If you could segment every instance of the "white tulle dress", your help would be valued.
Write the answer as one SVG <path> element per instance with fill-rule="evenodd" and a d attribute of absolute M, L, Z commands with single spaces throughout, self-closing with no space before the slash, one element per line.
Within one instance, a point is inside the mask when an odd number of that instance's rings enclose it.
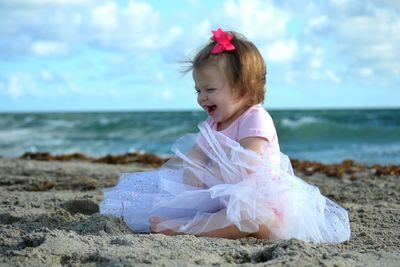
<path fill-rule="evenodd" d="M 176 141 L 172 148 L 175 155 L 160 168 L 152 171 L 121 174 L 118 185 L 104 190 L 104 198 L 100 205 L 100 213 L 122 218 L 131 229 L 138 232 L 149 232 L 149 217 L 156 216 L 164 220 L 157 225 L 156 231 L 171 229 L 184 233 L 198 235 L 235 224 L 241 231 L 252 233 L 257 232 L 262 224 L 266 225 L 270 232 L 269 240 L 296 238 L 306 241 L 318 243 L 324 242 L 337 243 L 350 239 L 350 229 L 347 211 L 321 194 L 318 188 L 307 183 L 295 176 L 288 157 L 280 152 L 277 142 L 265 141 L 265 148 L 261 155 L 241 147 L 238 142 L 224 134 L 213 129 L 213 124 L 209 121 L 198 124 L 199 133 L 186 135 Z M 260 105 L 243 115 L 262 114 L 261 119 L 266 113 Z M 188 177 L 198 179 L 204 186 L 196 187 L 187 184 Z M 239 129 L 246 126 L 246 116 L 242 116 L 233 127 Z M 263 136 L 262 130 L 251 128 L 253 132 Z M 266 138 L 275 139 L 267 133 Z M 271 133 L 275 134 L 275 128 Z"/>

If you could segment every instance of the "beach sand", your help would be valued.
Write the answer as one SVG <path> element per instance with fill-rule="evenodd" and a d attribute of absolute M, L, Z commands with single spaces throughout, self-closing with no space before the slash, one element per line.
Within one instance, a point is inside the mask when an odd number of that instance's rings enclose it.
<path fill-rule="evenodd" d="M 132 172 L 152 169 L 151 165 L 142 163 L 114 164 L 97 163 L 81 161 L 43 161 L 22 159 L 0 158 L 0 266 L 138 266 L 147 264 L 165 266 L 216 265 L 229 266 L 238 265 L 311 266 L 400 266 L 400 188 L 398 167 L 384 168 L 361 166 L 352 162 L 335 165 L 327 165 L 293 161 L 297 174 L 309 183 L 317 185 L 323 194 L 335 201 L 349 210 L 352 234 L 350 240 L 339 245 L 325 244 L 312 244 L 293 239 L 273 242 L 251 238 L 232 240 L 220 238 L 207 238 L 184 235 L 172 237 L 159 234 L 141 234 L 133 233 L 118 219 L 102 216 L 98 212 L 98 205 L 102 198 L 102 189 L 114 185 L 117 181 L 119 172 Z"/>

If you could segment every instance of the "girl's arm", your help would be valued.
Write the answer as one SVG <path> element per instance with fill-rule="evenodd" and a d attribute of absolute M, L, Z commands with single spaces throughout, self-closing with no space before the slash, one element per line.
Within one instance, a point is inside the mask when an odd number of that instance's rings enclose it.
<path fill-rule="evenodd" d="M 201 165 L 203 165 L 216 177 L 214 178 L 219 178 L 221 182 L 228 182 L 224 178 L 220 176 L 220 170 L 218 165 L 211 162 L 196 144 L 188 153 L 187 156 L 195 161 Z M 239 143 L 243 148 L 251 150 L 261 156 L 265 153 L 268 142 L 265 138 L 259 137 L 247 137 L 240 140 Z M 186 184 L 200 188 L 207 188 L 204 182 L 192 173 L 189 168 L 186 168 L 184 172 L 184 180 Z"/>
<path fill-rule="evenodd" d="M 247 137 L 240 140 L 239 143 L 243 148 L 248 149 L 249 149 L 260 155 L 262 155 L 264 152 L 265 154 L 266 145 L 268 144 L 268 140 L 264 138 L 260 137 Z"/>
<path fill-rule="evenodd" d="M 200 188 L 206 188 L 206 185 L 193 173 L 192 173 L 188 167 L 184 167 L 184 182 L 189 185 L 192 186 Z M 197 163 L 201 165 L 205 164 L 206 158 L 205 160 L 204 154 L 198 146 L 199 145 L 194 145 L 191 149 L 187 154 L 187 157 L 191 159 Z"/>

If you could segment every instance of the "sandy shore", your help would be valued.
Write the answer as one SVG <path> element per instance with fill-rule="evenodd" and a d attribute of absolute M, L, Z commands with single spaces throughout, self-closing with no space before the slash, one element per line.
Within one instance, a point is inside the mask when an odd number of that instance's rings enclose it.
<path fill-rule="evenodd" d="M 0 266 L 115 266 L 144 265 L 148 264 L 170 266 L 213 265 L 229 266 L 233 265 L 314 266 L 398 266 L 400 259 L 400 178 L 397 172 L 380 171 L 375 168 L 362 166 L 351 166 L 341 171 L 340 166 L 309 165 L 305 164 L 296 167 L 298 175 L 310 183 L 317 185 L 323 193 L 349 210 L 352 233 L 351 240 L 339 245 L 318 245 L 306 243 L 295 239 L 276 242 L 271 242 L 249 238 L 234 240 L 185 236 L 170 237 L 159 234 L 133 234 L 120 220 L 101 216 L 98 212 L 98 204 L 102 197 L 102 188 L 114 185 L 118 178 L 118 173 L 140 171 L 152 168 L 150 164 L 132 163 L 122 165 L 75 161 L 66 162 L 0 158 Z"/>

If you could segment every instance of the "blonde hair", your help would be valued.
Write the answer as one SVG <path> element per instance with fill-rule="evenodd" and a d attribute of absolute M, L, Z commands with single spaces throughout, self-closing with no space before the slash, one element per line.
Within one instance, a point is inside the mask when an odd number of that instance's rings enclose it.
<path fill-rule="evenodd" d="M 212 54 L 211 51 L 217 42 L 213 41 L 201 49 L 195 56 L 193 60 L 185 61 L 190 64 L 184 71 L 184 73 L 207 66 L 207 65 L 217 63 L 221 68 L 231 86 L 233 87 L 238 97 L 246 97 L 248 107 L 263 102 L 266 90 L 266 65 L 259 51 L 253 43 L 249 41 L 242 35 L 235 32 L 227 31 L 234 36 L 231 42 L 235 47 L 235 50 L 222 52 L 218 54 Z M 222 65 L 218 63 L 223 63 L 223 67 Z"/>

